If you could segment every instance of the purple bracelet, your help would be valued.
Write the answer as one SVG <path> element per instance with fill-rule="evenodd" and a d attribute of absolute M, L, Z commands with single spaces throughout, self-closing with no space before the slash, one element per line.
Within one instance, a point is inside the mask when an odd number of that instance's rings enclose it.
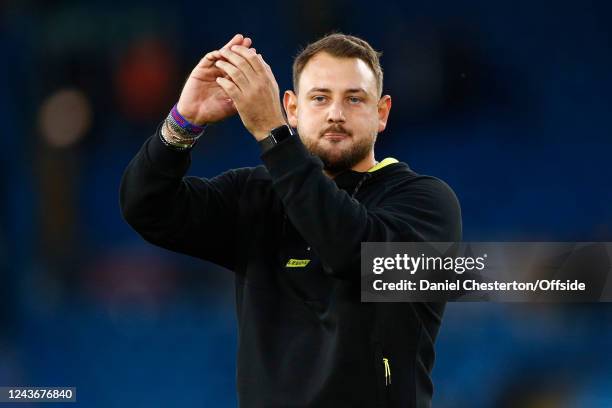
<path fill-rule="evenodd" d="M 197 135 L 201 134 L 204 130 L 207 125 L 199 126 L 191 123 L 186 119 L 179 113 L 177 108 L 177 104 L 175 104 L 172 109 L 170 113 L 176 124 L 186 131 L 192 134 Z"/>

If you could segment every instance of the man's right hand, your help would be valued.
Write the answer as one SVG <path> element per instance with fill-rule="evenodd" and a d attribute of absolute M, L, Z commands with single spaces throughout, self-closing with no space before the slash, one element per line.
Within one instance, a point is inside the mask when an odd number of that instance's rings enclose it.
<path fill-rule="evenodd" d="M 237 113 L 235 105 L 225 92 L 216 82 L 216 78 L 225 76 L 224 72 L 214 66 L 215 61 L 220 59 L 225 60 L 217 49 L 205 55 L 191 73 L 182 90 L 177 106 L 178 112 L 192 124 L 201 125 L 220 121 Z M 223 48 L 229 48 L 234 45 L 241 45 L 248 48 L 253 44 L 251 39 L 240 34 L 236 34 Z"/>

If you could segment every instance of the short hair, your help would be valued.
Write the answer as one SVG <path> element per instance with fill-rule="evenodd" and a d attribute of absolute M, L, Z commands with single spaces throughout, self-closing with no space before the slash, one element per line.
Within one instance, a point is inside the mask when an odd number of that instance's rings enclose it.
<path fill-rule="evenodd" d="M 299 78 L 304 68 L 310 59 L 319 52 L 325 52 L 335 57 L 342 58 L 358 58 L 365 62 L 371 69 L 375 75 L 378 94 L 379 98 L 382 94 L 383 80 L 383 73 L 379 59 L 382 53 L 373 49 L 369 43 L 362 39 L 354 36 L 341 33 L 333 33 L 325 36 L 315 42 L 308 45 L 298 53 L 294 60 L 293 67 L 293 86 L 296 93 L 299 85 Z"/>

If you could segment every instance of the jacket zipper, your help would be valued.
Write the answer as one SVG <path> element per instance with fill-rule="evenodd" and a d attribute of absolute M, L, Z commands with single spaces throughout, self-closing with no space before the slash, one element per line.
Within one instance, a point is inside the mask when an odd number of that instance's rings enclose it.
<path fill-rule="evenodd" d="M 387 356 L 386 358 L 381 346 L 377 344 L 376 349 L 376 355 L 375 359 L 376 363 L 376 373 L 377 403 L 376 408 L 385 408 L 389 406 L 390 402 L 391 368 L 389 359 Z"/>
<path fill-rule="evenodd" d="M 391 372 L 389 360 L 389 359 L 384 357 L 382 358 L 383 362 L 385 371 L 384 375 L 385 377 L 385 386 L 389 386 L 391 383 Z"/>

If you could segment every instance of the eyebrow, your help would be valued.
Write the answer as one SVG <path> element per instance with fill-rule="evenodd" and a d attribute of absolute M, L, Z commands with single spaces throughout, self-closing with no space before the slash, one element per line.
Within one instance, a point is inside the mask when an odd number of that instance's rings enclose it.
<path fill-rule="evenodd" d="M 316 88 L 311 88 L 307 93 L 319 92 L 322 93 L 332 93 L 331 89 L 326 88 L 322 88 L 314 87 Z M 347 90 L 343 93 L 360 93 L 367 94 L 367 90 L 366 92 L 363 88 L 352 88 Z"/>

